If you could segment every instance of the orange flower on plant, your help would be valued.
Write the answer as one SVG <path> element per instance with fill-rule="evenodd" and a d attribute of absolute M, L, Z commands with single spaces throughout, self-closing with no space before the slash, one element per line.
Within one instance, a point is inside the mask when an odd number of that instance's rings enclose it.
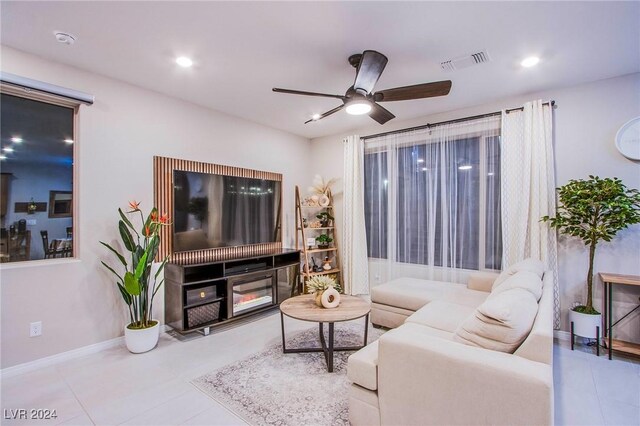
<path fill-rule="evenodd" d="M 169 220 L 168 214 L 166 213 L 165 213 L 161 215 L 159 219 L 159 222 L 163 224 L 167 224 Z"/>
<path fill-rule="evenodd" d="M 151 221 L 156 222 L 157 222 L 158 218 L 158 214 L 157 211 L 153 211 L 150 215 Z"/>
<path fill-rule="evenodd" d="M 151 235 L 151 231 L 149 226 L 145 226 L 145 236 L 147 236 L 147 237 Z"/>
<path fill-rule="evenodd" d="M 129 202 L 129 208 L 131 209 L 130 212 L 138 211 L 139 209 L 140 202 L 138 202 L 134 200 Z"/>

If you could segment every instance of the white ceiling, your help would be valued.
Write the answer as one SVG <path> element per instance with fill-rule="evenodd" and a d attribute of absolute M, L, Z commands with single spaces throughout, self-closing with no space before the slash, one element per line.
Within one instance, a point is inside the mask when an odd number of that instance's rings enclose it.
<path fill-rule="evenodd" d="M 309 138 L 344 132 L 370 123 L 371 118 L 350 116 L 343 111 L 316 123 L 302 124 L 314 113 L 324 112 L 340 104 L 340 100 L 276 94 L 270 88 L 277 87 L 341 94 L 353 83 L 354 69 L 346 62 L 349 55 L 371 48 L 386 54 L 390 60 L 376 88 L 382 89 L 450 78 L 454 83 L 449 97 L 388 103 L 384 106 L 397 116 L 396 121 L 479 104 L 504 97 L 566 86 L 640 71 L 640 2 L 259 2 L 2 2 L 1 39 L 3 44 L 53 60 L 115 78 Z M 493 60 L 489 63 L 449 73 L 440 70 L 439 62 L 486 48 Z M 79 38 L 72 47 L 57 43 L 51 33 L 55 30 L 70 32 Z M 536 68 L 522 69 L 518 62 L 527 55 L 539 55 L 542 60 Z M 191 69 L 178 68 L 173 61 L 177 55 L 192 56 L 196 65 Z"/>

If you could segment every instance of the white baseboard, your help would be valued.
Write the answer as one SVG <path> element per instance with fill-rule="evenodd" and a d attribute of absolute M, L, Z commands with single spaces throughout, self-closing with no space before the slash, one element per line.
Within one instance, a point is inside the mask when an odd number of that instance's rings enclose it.
<path fill-rule="evenodd" d="M 73 359 L 88 355 L 94 354 L 118 346 L 124 346 L 124 336 L 86 346 L 57 354 L 32 361 L 5 368 L 0 371 L 0 377 L 3 379 L 34 371 L 40 369 L 58 364 Z M 160 325 L 160 334 L 164 333 L 170 328 L 165 325 Z"/>
<path fill-rule="evenodd" d="M 558 330 L 554 330 L 554 338 L 564 341 L 570 341 L 571 339 L 571 333 L 566 331 Z"/>

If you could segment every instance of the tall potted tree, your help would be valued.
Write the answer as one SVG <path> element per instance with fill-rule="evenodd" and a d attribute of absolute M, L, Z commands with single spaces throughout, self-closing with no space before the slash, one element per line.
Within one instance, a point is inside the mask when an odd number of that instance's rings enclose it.
<path fill-rule="evenodd" d="M 619 231 L 633 224 L 640 223 L 640 192 L 635 189 L 628 189 L 619 178 L 602 178 L 590 175 L 588 180 L 571 180 L 565 185 L 557 189 L 560 202 L 555 217 L 544 216 L 541 220 L 547 222 L 561 233 L 574 237 L 580 238 L 589 249 L 589 259 L 587 277 L 587 296 L 585 304 L 573 307 L 568 314 L 574 325 L 574 333 L 583 337 L 596 338 L 596 326 L 601 325 L 601 314 L 593 307 L 593 292 L 594 262 L 597 244 L 601 241 L 610 242 Z"/>
<path fill-rule="evenodd" d="M 126 252 L 122 253 L 103 241 L 99 242 L 114 253 L 124 269 L 124 273 L 119 273 L 105 262 L 101 262 L 116 278 L 116 284 L 129 312 L 130 322 L 125 328 L 125 342 L 130 352 L 135 353 L 147 352 L 156 346 L 159 335 L 159 321 L 152 319 L 153 299 L 163 283 L 164 279 L 158 280 L 168 258 L 163 259 L 158 269 L 153 276 L 153 282 L 151 286 L 152 264 L 157 254 L 160 241 L 159 231 L 161 226 L 169 225 L 167 215 L 159 216 L 156 208 L 152 209 L 146 220 L 137 202 L 129 202 L 130 210 L 125 214 L 122 210 L 118 209 L 120 217 L 118 224 L 119 233 Z M 139 214 L 142 226 L 139 232 L 126 215 L 129 214 Z"/>

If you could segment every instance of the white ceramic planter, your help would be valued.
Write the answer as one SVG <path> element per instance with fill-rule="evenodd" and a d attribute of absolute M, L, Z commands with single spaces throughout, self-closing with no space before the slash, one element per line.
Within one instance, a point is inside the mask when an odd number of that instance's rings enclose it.
<path fill-rule="evenodd" d="M 595 315 L 582 313 L 571 310 L 569 312 L 569 321 L 573 323 L 574 328 L 573 330 L 575 335 L 594 339 L 602 336 L 602 315 L 600 314 Z M 596 336 L 596 327 L 600 327 L 600 336 Z"/>
<path fill-rule="evenodd" d="M 130 329 L 125 326 L 125 341 L 128 350 L 133 353 L 142 353 L 147 352 L 154 348 L 157 344 L 159 336 L 159 323 L 157 320 L 155 325 L 149 328 L 143 329 Z"/>

